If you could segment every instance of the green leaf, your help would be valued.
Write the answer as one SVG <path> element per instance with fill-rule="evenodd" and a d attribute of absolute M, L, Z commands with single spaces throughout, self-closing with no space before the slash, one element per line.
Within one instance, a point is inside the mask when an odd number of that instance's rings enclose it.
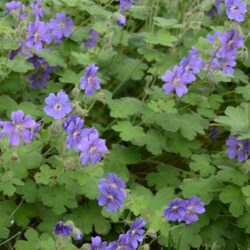
<path fill-rule="evenodd" d="M 221 189 L 221 184 L 215 176 L 211 176 L 207 178 L 200 178 L 184 179 L 184 180 L 181 186 L 182 191 L 183 195 L 185 198 L 189 198 L 193 196 L 199 196 L 203 202 L 209 204 L 213 199 L 216 194 L 217 191 Z M 206 190 L 206 192 L 203 191 Z"/>
<path fill-rule="evenodd" d="M 234 217 L 238 217 L 243 214 L 244 210 L 244 200 L 241 191 L 238 187 L 231 185 L 229 185 L 224 188 L 219 197 L 222 202 L 226 204 L 230 203 L 229 210 Z"/>
<path fill-rule="evenodd" d="M 202 239 L 200 235 L 199 236 L 200 228 L 200 227 L 198 223 L 193 223 L 195 224 L 189 225 L 182 224 L 181 226 L 177 227 L 171 231 L 171 237 L 174 243 L 174 245 L 175 249 L 188 250 L 192 248 L 198 248 L 200 247 L 202 243 Z"/>
<path fill-rule="evenodd" d="M 181 28 L 182 26 L 182 25 L 177 23 L 179 22 L 175 19 L 167 19 L 160 17 L 153 17 L 155 25 L 160 27 L 173 29 L 176 28 Z"/>
<path fill-rule="evenodd" d="M 247 178 L 246 174 L 245 174 L 239 170 L 231 167 L 221 166 L 218 167 L 223 170 L 218 171 L 217 176 L 218 178 L 224 182 L 229 182 L 239 186 L 241 186 L 246 182 L 248 178 Z"/>
<path fill-rule="evenodd" d="M 149 129 L 145 134 L 145 135 L 139 138 L 135 138 L 135 140 L 134 144 L 141 146 L 146 145 L 147 150 L 153 154 L 156 155 L 158 155 L 162 153 L 164 148 L 165 147 L 167 142 L 166 141 L 165 137 L 159 132 L 158 131 L 153 129 Z"/>
<path fill-rule="evenodd" d="M 246 101 L 250 101 L 250 85 L 245 85 L 247 86 L 239 86 L 235 89 L 235 93 L 240 94 L 241 94 Z"/>
<path fill-rule="evenodd" d="M 143 128 L 139 126 L 134 126 L 128 121 L 121 121 L 116 124 L 117 125 L 112 126 L 112 129 L 115 131 L 120 133 L 120 136 L 123 141 L 131 141 L 134 139 L 139 138 L 143 136 L 144 136 Z"/>
<path fill-rule="evenodd" d="M 1 112 L 6 111 L 11 111 L 15 110 L 16 106 L 17 108 L 17 103 L 10 97 L 6 95 L 1 95 L 0 98 L 0 110 Z"/>
<path fill-rule="evenodd" d="M 34 181 L 30 179 L 26 180 L 28 181 L 25 181 L 23 186 L 19 186 L 17 189 L 17 193 L 22 195 L 22 197 L 25 201 L 29 203 L 33 203 L 37 200 L 38 196 L 38 192 L 37 187 Z"/>
<path fill-rule="evenodd" d="M 55 50 L 53 51 L 48 52 L 42 51 L 44 52 L 39 52 L 38 55 L 45 59 L 51 67 L 52 66 L 57 66 L 66 67 L 66 64 L 65 64 L 63 55 L 57 50 Z"/>
<path fill-rule="evenodd" d="M 210 164 L 210 156 L 206 154 L 201 154 L 199 155 L 195 154 L 190 158 L 194 161 L 189 164 L 189 165 L 191 169 L 195 171 L 199 171 L 202 177 L 206 177 L 212 174 L 214 174 L 215 170 L 215 167 L 211 165 Z"/>
<path fill-rule="evenodd" d="M 60 82 L 65 83 L 71 83 L 76 85 L 80 83 L 80 78 L 73 70 L 69 69 L 65 69 L 61 70 L 59 74 L 60 74 L 60 79 L 59 77 Z"/>
<path fill-rule="evenodd" d="M 18 250 L 24 250 L 22 249 L 29 250 L 39 250 L 39 243 L 38 245 L 39 239 L 39 237 L 38 232 L 31 228 L 26 231 L 24 235 L 27 240 L 28 241 L 22 240 L 18 240 L 16 244 L 15 245 L 15 249 Z"/>
<path fill-rule="evenodd" d="M 171 35 L 171 33 L 163 29 L 161 29 L 155 34 L 150 33 L 146 34 L 145 40 L 147 43 L 156 45 L 158 44 L 169 47 L 173 47 L 174 46 L 174 42 L 178 39 L 175 36 Z"/>
<path fill-rule="evenodd" d="M 180 178 L 180 172 L 176 169 L 171 166 L 163 164 L 159 164 L 157 168 L 157 172 L 153 172 L 148 174 L 146 179 L 149 186 L 155 186 L 156 190 L 159 190 L 166 186 L 177 187 L 179 186 L 181 182 L 180 181 L 179 176 Z"/>
<path fill-rule="evenodd" d="M 112 72 L 113 74 L 118 80 L 123 82 L 129 79 L 131 79 L 137 81 L 142 79 L 144 75 L 144 71 L 148 68 L 147 64 L 143 63 L 142 60 L 125 57 L 122 57 L 120 62 L 119 62 L 112 67 Z"/>
<path fill-rule="evenodd" d="M 135 98 L 127 97 L 125 97 L 120 99 L 114 100 L 110 100 L 108 103 L 110 110 L 110 116 L 116 118 L 126 118 L 132 115 L 134 115 L 138 113 L 143 109 L 144 105 L 142 102 Z"/>
<path fill-rule="evenodd" d="M 44 205 L 51 207 L 53 211 L 57 214 L 61 214 L 65 212 L 66 212 L 66 208 L 73 208 L 77 207 L 77 203 L 75 199 L 75 195 L 71 192 L 67 190 L 62 186 L 56 185 L 58 186 L 51 187 L 47 186 L 39 189 L 39 195 Z"/>
<path fill-rule="evenodd" d="M 250 214 L 249 212 L 244 214 L 238 218 L 237 223 L 240 226 L 238 227 L 245 228 L 246 232 L 246 233 L 250 234 Z"/>
<path fill-rule="evenodd" d="M 227 220 L 223 219 L 218 219 L 220 220 L 212 221 L 210 223 L 210 225 L 209 225 L 203 229 L 202 228 L 201 234 L 202 238 L 206 244 L 212 245 L 215 243 L 217 244 L 215 245 L 222 248 L 225 247 L 225 238 L 226 238 L 228 234 L 227 230 L 228 224 Z"/>
<path fill-rule="evenodd" d="M 53 169 L 48 166 L 48 165 L 44 165 L 40 168 L 40 172 L 36 173 L 34 177 L 36 181 L 36 183 L 41 184 L 42 184 L 46 185 L 55 183 L 55 179 L 59 177 L 64 172 L 63 168 L 59 168 Z"/>
<path fill-rule="evenodd" d="M 123 163 L 127 165 L 136 164 L 140 162 L 141 158 L 141 156 L 137 147 L 131 146 L 127 147 L 122 145 L 114 144 L 116 145 L 112 145 L 112 149 L 108 158 L 108 162 L 109 161 L 114 164 L 119 162 Z"/>
<path fill-rule="evenodd" d="M 79 207 L 72 210 L 72 214 L 70 215 L 68 219 L 70 219 L 75 222 L 76 226 L 80 228 L 83 233 L 90 234 L 92 231 L 94 226 L 95 233 L 100 234 L 107 234 L 109 231 L 111 227 L 109 222 L 102 216 L 101 212 L 102 208 L 98 206 L 96 202 L 95 201 L 87 203 L 83 206 L 79 206 Z"/>
<path fill-rule="evenodd" d="M 33 65 L 26 60 L 23 56 L 19 55 L 17 56 L 12 60 L 8 62 L 8 66 L 12 71 L 20 73 L 25 73 L 33 69 L 34 69 Z"/>
<path fill-rule="evenodd" d="M 3 193 L 4 194 L 10 196 L 14 195 L 14 194 L 16 191 L 16 186 L 25 184 L 20 180 L 20 179 L 15 176 L 14 172 L 10 171 L 6 171 L 0 175 L 0 189 Z"/>
<path fill-rule="evenodd" d="M 243 187 L 242 186 L 242 190 L 241 188 L 243 194 L 245 194 L 243 195 L 247 197 L 246 201 L 249 206 L 250 206 L 250 185 L 248 185 Z"/>
<path fill-rule="evenodd" d="M 219 116 L 215 121 L 226 125 L 230 127 L 231 127 L 231 132 L 235 134 L 239 132 L 240 131 L 244 131 L 249 127 L 248 114 L 248 109 L 246 104 L 244 104 L 244 105 L 236 107 L 230 107 L 232 106 L 227 107 L 226 111 L 225 112 L 225 116 Z"/>
<path fill-rule="evenodd" d="M 174 153 L 179 154 L 183 157 L 189 157 L 192 153 L 195 150 L 200 148 L 202 143 L 197 140 L 188 140 L 184 138 L 178 133 L 168 133 L 167 136 L 167 142 L 168 140 L 167 146 L 169 147 L 169 151 Z"/>
<path fill-rule="evenodd" d="M 92 63 L 92 61 L 89 54 L 84 53 L 72 52 L 71 53 L 71 54 L 74 59 L 77 63 L 78 64 L 86 66 Z"/>

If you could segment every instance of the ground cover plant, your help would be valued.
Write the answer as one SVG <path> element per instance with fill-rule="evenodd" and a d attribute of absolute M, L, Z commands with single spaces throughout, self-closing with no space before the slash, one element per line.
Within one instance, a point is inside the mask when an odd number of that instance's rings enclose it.
<path fill-rule="evenodd" d="M 249 36 L 250 20 L 247 10 L 250 0 L 37 0 L 0 1 L 0 249 L 35 250 L 62 250 L 87 249 L 91 250 L 176 249 L 234 249 L 245 250 L 250 248 L 250 133 Z"/>

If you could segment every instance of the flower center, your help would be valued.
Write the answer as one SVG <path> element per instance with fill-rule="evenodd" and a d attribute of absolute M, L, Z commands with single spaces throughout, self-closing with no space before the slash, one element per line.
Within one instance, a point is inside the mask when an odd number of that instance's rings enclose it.
<path fill-rule="evenodd" d="M 23 124 L 21 123 L 17 123 L 16 125 L 15 123 L 16 130 L 19 132 L 21 132 L 23 128 Z"/>
<path fill-rule="evenodd" d="M 89 150 L 91 154 L 92 153 L 96 151 L 96 147 L 93 146 L 89 148 L 91 149 Z"/>
<path fill-rule="evenodd" d="M 110 200 L 114 200 L 114 197 L 110 194 L 106 197 Z"/>
<path fill-rule="evenodd" d="M 231 11 L 235 13 L 236 12 L 238 11 L 238 6 L 236 5 L 232 5 L 230 9 L 231 9 Z"/>
<path fill-rule="evenodd" d="M 62 105 L 60 103 L 56 103 L 54 106 L 54 109 L 58 111 L 62 109 Z"/>
<path fill-rule="evenodd" d="M 87 78 L 88 83 L 91 84 L 92 84 L 93 78 L 94 77 L 90 76 Z"/>
<path fill-rule="evenodd" d="M 179 84 L 180 82 L 180 78 L 175 78 L 174 81 L 175 84 Z"/>
<path fill-rule="evenodd" d="M 77 132 L 76 130 L 73 134 L 74 139 L 76 140 L 79 136 L 78 130 Z"/>
<path fill-rule="evenodd" d="M 59 23 L 60 30 L 61 29 L 65 29 L 66 28 L 65 23 Z"/>
<path fill-rule="evenodd" d="M 40 39 L 40 33 L 38 32 L 37 31 L 34 35 L 34 37 L 35 41 L 39 41 Z"/>
<path fill-rule="evenodd" d="M 177 204 L 176 206 L 175 204 L 172 208 L 172 210 L 177 210 L 178 208 Z"/>

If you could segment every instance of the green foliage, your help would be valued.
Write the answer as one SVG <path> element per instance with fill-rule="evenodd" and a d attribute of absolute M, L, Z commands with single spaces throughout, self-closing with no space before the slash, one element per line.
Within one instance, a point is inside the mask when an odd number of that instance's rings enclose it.
<path fill-rule="evenodd" d="M 248 55 L 250 47 L 249 34 L 250 23 L 245 15 L 245 22 L 237 23 L 226 18 L 225 5 L 221 3 L 221 15 L 216 14 L 213 0 L 194 1 L 190 0 L 173 1 L 165 0 L 131 1 L 131 8 L 125 9 L 126 26 L 117 25 L 117 20 L 121 14 L 119 1 L 97 0 L 41 0 L 45 13 L 39 20 L 46 23 L 55 18 L 56 13 L 63 12 L 73 20 L 72 34 L 60 40 L 43 43 L 44 50 L 38 52 L 35 48 L 28 49 L 24 45 L 29 35 L 28 24 L 35 21 L 31 1 L 21 1 L 26 7 L 27 19 L 14 16 L 15 12 L 6 15 L 6 1 L 0 1 L 0 121 L 10 121 L 12 112 L 21 110 L 37 122 L 42 120 L 40 131 L 32 135 L 32 141 L 28 143 L 22 142 L 17 146 L 10 145 L 8 135 L 2 136 L 2 122 L 0 127 L 0 249 L 35 250 L 65 250 L 88 249 L 92 237 L 99 235 L 108 243 L 117 240 L 120 234 L 125 233 L 136 218 L 143 217 L 146 222 L 144 240 L 138 249 L 172 249 L 176 250 L 195 249 L 211 249 L 244 250 L 249 249 L 250 221 L 250 160 L 239 162 L 228 157 L 226 140 L 231 135 L 240 136 L 238 140 L 250 138 L 250 96 L 249 77 L 250 59 Z M 108 150 L 97 164 L 83 166 L 79 158 L 80 152 L 74 146 L 70 149 L 66 146 L 67 134 L 62 125 L 66 117 L 57 120 L 48 116 L 44 110 L 46 97 L 63 89 L 72 101 L 72 112 L 68 115 L 76 115 L 84 119 L 84 128 L 96 127 Z M 205 39 L 208 34 L 227 31 L 234 27 L 244 36 L 244 46 L 239 48 L 233 75 L 228 75 L 218 69 L 214 71 L 208 61 L 212 58 L 211 51 L 215 47 Z M 180 97 L 174 92 L 168 96 L 162 89 L 164 72 L 179 64 L 182 59 L 187 58 L 193 45 L 200 50 L 200 56 L 205 63 L 199 73 L 195 74 L 196 80 L 187 85 L 188 93 Z M 162 213 L 174 198 L 187 199 L 198 196 L 205 205 L 206 213 L 198 215 L 198 221 L 190 225 L 168 221 Z M 101 194 L 98 188 L 100 178 L 106 178 L 109 173 L 114 173 L 124 181 L 127 195 L 122 208 L 113 213 L 98 205 L 97 197 Z M 80 79 L 84 76 L 86 67 L 93 64 L 99 67 L 97 75 L 100 79 L 100 88 L 91 96 L 85 95 L 80 86 Z M 63 237 L 54 233 L 55 226 L 60 220 L 73 226 L 74 232 L 69 236 Z M 95 29 L 99 35 L 94 48 L 89 48 L 85 42 L 91 38 L 90 29 Z M 32 88 L 31 78 L 35 76 L 35 84 L 46 78 L 46 88 Z M 32 54 L 48 62 L 37 67 L 31 63 Z M 84 239 L 77 241 L 74 234 L 77 227 L 84 235 Z M 23 137 L 23 128 L 17 127 L 19 136 Z M 236 149 L 239 154 L 243 145 Z M 244 0 L 249 6 L 250 0 Z M 39 33 L 34 36 L 39 40 Z M 47 70 L 48 75 L 42 75 Z"/>

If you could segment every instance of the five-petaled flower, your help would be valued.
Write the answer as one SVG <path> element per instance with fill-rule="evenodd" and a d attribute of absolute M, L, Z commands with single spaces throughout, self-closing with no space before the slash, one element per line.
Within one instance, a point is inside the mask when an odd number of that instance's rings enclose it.
<path fill-rule="evenodd" d="M 94 65 L 96 64 L 92 64 L 88 66 L 87 66 L 85 70 L 85 75 L 80 80 L 81 86 L 80 84 L 81 89 L 85 90 L 85 95 L 93 95 L 94 93 L 94 89 L 100 89 L 100 80 L 96 75 L 99 69 L 100 68 Z"/>
<path fill-rule="evenodd" d="M 52 117 L 55 119 L 59 119 L 63 118 L 72 111 L 72 104 L 68 97 L 68 95 L 62 90 L 60 90 L 57 94 L 51 93 L 49 95 L 45 100 L 45 104 L 46 102 L 47 106 L 45 106 L 44 110 L 47 115 Z"/>
<path fill-rule="evenodd" d="M 33 138 L 33 133 L 32 128 L 33 130 L 36 124 L 36 123 L 32 118 L 30 115 L 28 115 L 24 117 L 24 113 L 21 109 L 17 111 L 13 111 L 11 115 L 12 121 L 7 121 L 3 122 L 3 128 L 2 133 L 4 134 L 8 134 L 9 136 L 9 143 L 14 146 L 16 146 L 20 144 L 20 137 L 22 137 L 22 138 L 25 143 L 29 143 Z"/>

